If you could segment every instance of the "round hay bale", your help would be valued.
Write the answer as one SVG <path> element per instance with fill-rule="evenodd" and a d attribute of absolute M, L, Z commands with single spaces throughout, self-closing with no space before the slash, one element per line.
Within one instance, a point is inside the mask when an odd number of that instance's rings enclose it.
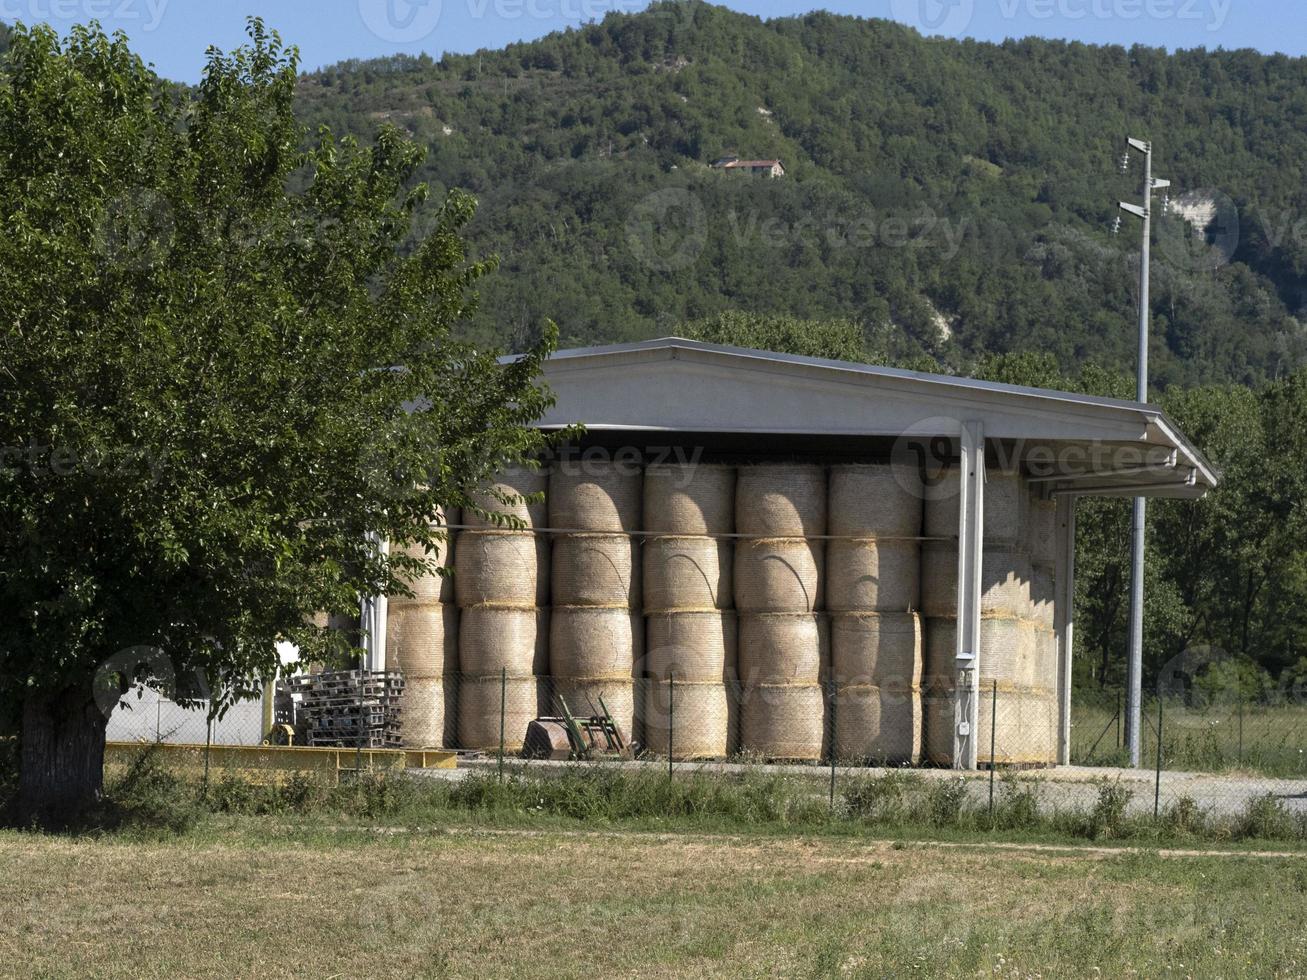
<path fill-rule="evenodd" d="M 637 721 L 635 686 L 631 679 L 606 678 L 602 679 L 553 677 L 546 707 L 549 713 L 561 715 L 563 702 L 574 717 L 587 717 L 598 715 L 605 706 L 628 744 L 633 740 L 639 740 L 643 734 L 641 726 Z"/>
<path fill-rule="evenodd" d="M 417 678 L 441 677 L 456 670 L 458 665 L 459 613 L 458 608 L 438 603 L 408 603 L 401 604 L 389 603 L 387 613 L 386 643 L 388 660 L 402 671 L 407 684 Z"/>
<path fill-rule="evenodd" d="M 1033 687 L 1054 691 L 1058 688 L 1058 640 L 1056 632 L 1051 628 L 1036 624 L 1034 630 L 1035 663 L 1031 683 Z"/>
<path fill-rule="evenodd" d="M 744 690 L 740 710 L 740 751 L 775 760 L 815 761 L 823 757 L 826 739 L 825 700 L 821 687 L 813 685 L 797 686 L 761 686 Z"/>
<path fill-rule="evenodd" d="M 719 683 L 683 683 L 678 680 L 673 686 L 664 681 L 652 681 L 648 683 L 649 695 L 644 699 L 643 726 L 645 748 L 666 758 L 670 748 L 673 758 L 680 760 L 727 758 L 734 748 L 735 710 L 726 685 Z"/>
<path fill-rule="evenodd" d="M 919 609 L 921 599 L 921 550 L 917 541 L 896 541 L 859 540 L 836 540 L 828 542 L 825 575 L 826 607 L 832 611 L 870 611 L 903 612 Z"/>
<path fill-rule="evenodd" d="M 829 626 L 824 616 L 809 614 L 750 613 L 741 615 L 739 622 L 738 672 L 740 681 L 745 688 L 763 685 L 815 685 L 824 682 L 829 664 Z"/>
<path fill-rule="evenodd" d="M 440 677 L 406 678 L 401 704 L 400 723 L 401 741 L 406 748 L 444 748 L 453 745 L 452 730 L 455 715 L 455 693 L 452 685 L 447 687 Z"/>
<path fill-rule="evenodd" d="M 500 743 L 501 697 L 503 705 L 504 751 L 516 753 L 522 749 L 528 724 L 541 715 L 539 700 L 539 684 L 535 678 L 512 678 L 502 681 L 500 676 L 480 677 L 462 676 L 458 682 L 458 744 L 460 748 L 472 750 L 497 751 Z"/>
<path fill-rule="evenodd" d="M 734 679 L 736 672 L 737 648 L 737 625 L 734 613 L 692 612 L 655 613 L 648 615 L 646 623 L 646 642 L 645 671 L 653 678 L 663 681 L 674 674 L 677 682 L 722 683 Z"/>
<path fill-rule="evenodd" d="M 1026 688 L 999 685 L 996 721 L 994 728 L 993 752 L 991 756 L 991 720 L 994 716 L 992 695 L 983 697 L 979 701 L 978 726 L 982 736 L 977 746 L 978 762 L 986 764 L 1015 765 L 1050 764 L 1057 761 L 1057 715 L 1056 700 L 1051 692 Z"/>
<path fill-rule="evenodd" d="M 635 663 L 640 659 L 643 643 L 643 622 L 641 617 L 624 608 L 582 607 L 560 607 L 553 608 L 550 626 L 550 672 L 554 678 L 631 679 Z"/>
<path fill-rule="evenodd" d="M 1031 597 L 1031 617 L 1037 622 L 1050 629 L 1055 626 L 1055 571 L 1050 565 L 1032 564 Z"/>
<path fill-rule="evenodd" d="M 497 675 L 505 668 L 509 677 L 528 677 L 548 671 L 548 610 L 474 606 L 462 611 L 459 644 L 459 665 L 462 673 L 477 676 Z"/>
<path fill-rule="evenodd" d="M 941 694 L 923 696 L 922 703 L 924 726 L 924 754 L 926 761 L 934 765 L 947 766 L 952 765 L 954 741 L 954 702 L 952 696 Z"/>
<path fill-rule="evenodd" d="M 1053 566 L 1056 562 L 1056 501 L 1046 501 L 1032 497 L 1029 503 L 1029 508 L 1027 546 L 1033 563 L 1037 565 Z"/>
<path fill-rule="evenodd" d="M 619 606 L 638 607 L 641 601 L 638 544 L 627 535 L 595 534 L 558 535 L 553 541 L 552 592 L 554 604 L 570 606 Z"/>
<path fill-rule="evenodd" d="M 923 724 L 921 691 L 916 688 L 893 689 L 867 685 L 852 685 L 837 689 L 833 703 L 834 753 L 838 760 L 868 762 L 879 765 L 915 765 L 921 761 L 923 741 Z"/>
<path fill-rule="evenodd" d="M 1030 685 L 1037 676 L 1037 630 L 1030 621 L 1003 615 L 982 614 L 980 630 L 980 659 L 978 683 L 983 694 L 995 680 L 1002 685 Z M 926 631 L 923 684 L 928 691 L 952 694 L 956 680 L 956 618 L 939 617 L 927 620 Z"/>
<path fill-rule="evenodd" d="M 452 575 L 442 573 L 438 570 L 451 571 L 454 567 L 454 549 L 456 536 L 454 532 L 440 532 L 437 540 L 431 543 L 430 548 L 420 543 L 410 543 L 403 545 L 390 544 L 391 555 L 401 554 L 422 560 L 432 569 L 430 573 L 416 578 L 405 576 L 405 583 L 414 594 L 412 598 L 401 596 L 391 597 L 390 604 L 402 604 L 408 602 L 452 602 L 454 598 L 454 584 Z"/>
<path fill-rule="evenodd" d="M 776 538 L 739 541 L 735 549 L 734 582 L 735 605 L 738 610 L 754 612 L 813 612 L 821 607 L 825 549 L 824 542 L 806 540 L 802 538 Z"/>
<path fill-rule="evenodd" d="M 981 640 L 979 679 L 982 692 L 989 690 L 992 682 L 997 681 L 1000 685 L 1029 686 L 1034 684 L 1037 676 L 1037 637 L 1035 624 L 1025 619 L 1001 617 L 982 618 L 980 634 Z"/>
<path fill-rule="evenodd" d="M 457 539 L 455 583 L 458 604 L 463 607 L 491 605 L 525 608 L 549 605 L 549 543 L 544 537 L 531 532 L 491 531 L 462 531 Z"/>
<path fill-rule="evenodd" d="M 473 504 L 484 512 L 515 518 L 528 528 L 539 528 L 547 526 L 548 510 L 544 495 L 548 486 L 549 477 L 546 469 L 535 469 L 519 464 L 507 468 L 499 473 L 489 482 L 470 494 Z M 463 512 L 463 521 L 469 527 L 475 529 L 492 529 L 506 527 L 504 523 L 479 515 L 474 508 L 470 507 Z M 509 497 L 511 502 L 506 503 L 495 496 Z M 539 499 L 532 502 L 525 500 L 537 495 Z"/>
<path fill-rule="evenodd" d="M 923 640 L 920 619 L 914 614 L 906 613 L 837 615 L 831 617 L 831 668 L 833 681 L 840 686 L 867 686 L 906 689 L 916 688 L 921 684 L 923 669 Z"/>
<path fill-rule="evenodd" d="M 643 476 L 638 464 L 601 459 L 586 459 L 583 453 L 580 458 L 559 462 L 551 473 L 548 493 L 550 524 L 554 529 L 605 532 L 633 532 L 641 530 Z"/>
<path fill-rule="evenodd" d="M 735 520 L 737 529 L 741 534 L 773 537 L 793 537 L 818 536 L 826 533 L 827 517 L 827 478 L 825 468 L 814 465 L 791 464 L 787 465 L 762 465 L 743 467 L 738 471 Z"/>
<path fill-rule="evenodd" d="M 1026 486 L 1018 471 L 1005 471 L 991 465 L 986 470 L 984 492 L 984 542 L 1025 548 L 1026 544 L 1029 497 Z M 925 534 L 932 537 L 956 537 L 959 531 L 960 471 L 955 463 L 940 473 L 928 492 L 925 507 Z"/>
<path fill-rule="evenodd" d="M 644 482 L 644 531 L 683 536 L 690 535 L 728 534 L 734 531 L 736 472 L 733 467 L 690 463 L 686 464 L 653 464 L 646 468 Z"/>
<path fill-rule="evenodd" d="M 646 541 L 643 550 L 644 585 L 643 590 L 643 605 L 646 612 L 669 610 L 706 610 L 731 608 L 733 601 L 733 574 L 734 546 L 730 541 L 703 537 L 656 537 Z"/>
<path fill-rule="evenodd" d="M 828 528 L 831 535 L 853 537 L 920 536 L 923 523 L 924 488 L 919 470 L 915 465 L 885 463 L 870 465 L 844 465 L 832 467 L 830 472 Z"/>
<path fill-rule="evenodd" d="M 999 612 L 1014 616 L 1029 615 L 1033 572 L 1028 556 L 1022 551 L 1008 548 L 987 546 L 983 552 L 981 568 L 981 612 Z M 958 549 L 955 542 L 932 542 L 924 543 L 922 551 L 922 611 L 928 616 L 956 616 L 957 610 Z"/>

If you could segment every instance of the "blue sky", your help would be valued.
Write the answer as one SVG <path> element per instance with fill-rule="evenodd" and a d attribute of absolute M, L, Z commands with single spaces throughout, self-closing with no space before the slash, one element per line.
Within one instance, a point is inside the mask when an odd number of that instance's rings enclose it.
<path fill-rule="evenodd" d="M 242 42 L 244 16 L 256 12 L 300 47 L 307 68 L 355 57 L 374 57 L 398 52 L 439 54 L 497 47 L 601 18 L 608 12 L 642 10 L 646 0 L 263 0 L 0 0 L 0 21 L 46 21 L 61 28 L 94 18 L 112 29 L 122 29 L 132 38 L 135 48 L 165 76 L 184 81 L 198 80 L 207 44 L 230 48 Z M 727 0 L 728 7 L 766 17 L 791 15 L 818 8 L 862 16 L 891 17 L 930 33 L 993 40 L 1031 35 L 1077 39 L 1093 43 L 1143 43 L 1171 48 L 1249 47 L 1298 55 L 1307 54 L 1307 4 L 1299 0 L 755 0 Z"/>

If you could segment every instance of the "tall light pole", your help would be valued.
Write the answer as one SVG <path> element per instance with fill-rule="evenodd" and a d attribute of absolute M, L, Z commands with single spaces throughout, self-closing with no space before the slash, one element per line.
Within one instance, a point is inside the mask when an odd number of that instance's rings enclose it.
<path fill-rule="evenodd" d="M 1140 746 L 1145 549 L 1146 498 L 1137 497 L 1133 499 L 1132 522 L 1131 603 L 1130 607 L 1125 736 L 1132 768 L 1140 765 Z M 1142 219 L 1143 225 L 1138 332 L 1138 363 L 1137 400 L 1142 403 L 1148 400 L 1148 352 L 1150 317 L 1150 264 L 1153 191 L 1170 187 L 1170 182 L 1152 177 L 1152 143 L 1130 138 L 1122 164 L 1123 171 L 1128 170 L 1131 150 L 1141 153 L 1145 161 L 1142 206 L 1121 202 L 1120 209 Z M 1119 230 L 1120 216 L 1115 224 Z"/>

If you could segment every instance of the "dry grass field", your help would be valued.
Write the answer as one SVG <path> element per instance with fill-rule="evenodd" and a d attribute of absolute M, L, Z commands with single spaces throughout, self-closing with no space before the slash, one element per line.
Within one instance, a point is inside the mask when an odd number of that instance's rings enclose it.
<path fill-rule="evenodd" d="M 300 829 L 269 819 L 235 818 L 198 834 L 154 842 L 0 833 L 0 974 L 6 977 L 439 977 L 998 976 L 1297 977 L 1307 972 L 1307 859 L 1300 855 L 1196 855 L 1022 846 L 904 844 L 866 839 L 462 829 L 374 833 Z"/>

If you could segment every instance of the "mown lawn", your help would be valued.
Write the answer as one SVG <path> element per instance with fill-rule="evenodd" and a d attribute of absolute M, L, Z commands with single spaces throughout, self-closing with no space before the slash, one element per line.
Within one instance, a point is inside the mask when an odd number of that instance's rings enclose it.
<path fill-rule="evenodd" d="M 980 844 L 948 847 L 856 839 L 700 834 L 460 829 L 379 833 L 298 829 L 281 817 L 243 817 L 184 836 L 158 841 L 0 834 L 0 975 L 53 977 L 712 976 L 1300 976 L 1307 972 L 1307 858 L 1255 856 L 1165 856 L 1092 850 L 993 849 Z"/>

